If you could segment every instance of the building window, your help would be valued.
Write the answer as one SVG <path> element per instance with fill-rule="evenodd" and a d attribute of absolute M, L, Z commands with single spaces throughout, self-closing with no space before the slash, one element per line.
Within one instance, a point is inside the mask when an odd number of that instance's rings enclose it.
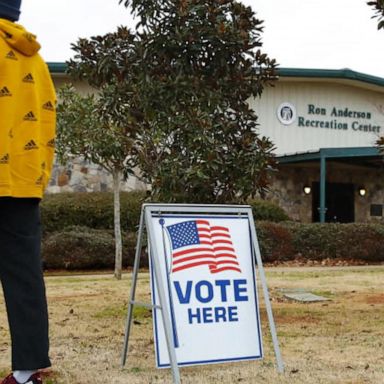
<path fill-rule="evenodd" d="M 379 204 L 371 204 L 370 207 L 370 215 L 373 216 L 383 216 L 383 205 Z"/>

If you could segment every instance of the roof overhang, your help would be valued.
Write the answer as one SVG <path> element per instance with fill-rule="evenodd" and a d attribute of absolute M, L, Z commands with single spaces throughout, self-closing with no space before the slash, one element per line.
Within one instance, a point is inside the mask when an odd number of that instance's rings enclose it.
<path fill-rule="evenodd" d="M 348 148 L 321 148 L 317 151 L 302 152 L 277 156 L 276 159 L 280 165 L 299 164 L 318 162 L 322 159 L 338 161 L 352 165 L 356 165 L 367 166 L 371 168 L 382 168 L 384 164 L 383 159 L 384 159 L 383 155 L 377 147 L 350 147 Z"/>
<path fill-rule="evenodd" d="M 280 80 L 285 81 L 309 81 L 330 82 L 334 83 L 336 82 L 354 85 L 365 88 L 374 89 L 374 90 L 384 92 L 384 78 L 373 76 L 347 69 L 341 69 L 337 70 L 331 69 L 319 69 L 297 68 L 278 68 L 277 70 Z M 49 71 L 54 75 L 66 75 L 67 65 L 65 62 L 48 62 Z"/>
<path fill-rule="evenodd" d="M 278 68 L 278 74 L 281 82 L 283 81 L 324 82 L 338 83 L 342 84 L 351 85 L 380 92 L 384 92 L 384 78 L 379 77 L 357 72 L 347 68 L 343 69 L 319 69 L 297 68 Z"/>
<path fill-rule="evenodd" d="M 48 62 L 47 64 L 50 72 L 52 76 L 59 77 L 67 77 L 68 75 L 66 71 L 67 71 L 67 64 L 62 62 Z"/>

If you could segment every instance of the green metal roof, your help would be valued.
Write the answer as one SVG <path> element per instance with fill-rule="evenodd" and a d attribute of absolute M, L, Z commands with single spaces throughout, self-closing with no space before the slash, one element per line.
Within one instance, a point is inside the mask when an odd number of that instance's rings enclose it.
<path fill-rule="evenodd" d="M 305 152 L 292 154 L 277 156 L 277 160 L 282 164 L 304 162 L 318 160 L 322 157 L 329 158 L 339 158 L 362 157 L 373 157 L 382 156 L 378 148 L 374 147 L 351 147 L 349 148 L 321 148 L 317 151 L 309 152 Z"/>
<path fill-rule="evenodd" d="M 59 73 L 65 73 L 67 68 L 67 64 L 63 62 L 48 62 L 48 67 L 49 69 L 52 74 Z"/>
<path fill-rule="evenodd" d="M 382 158 L 383 156 L 378 148 L 374 147 L 351 147 L 349 148 L 321 148 L 317 151 L 309 152 L 298 153 L 286 155 L 278 156 L 276 158 L 280 164 L 288 164 L 314 161 L 318 161 L 322 158 L 332 159 L 363 158 L 375 157 L 376 158 Z"/>
<path fill-rule="evenodd" d="M 295 77 L 314 78 L 341 79 L 345 79 L 359 81 L 380 86 L 384 86 L 384 78 L 373 76 L 358 72 L 356 72 L 348 68 L 344 69 L 334 70 L 336 69 L 316 69 L 294 68 L 278 68 L 278 72 L 279 76 L 284 77 Z"/>
<path fill-rule="evenodd" d="M 341 69 L 337 70 L 331 69 L 319 69 L 297 68 L 278 68 L 278 73 L 280 77 L 295 77 L 314 78 L 343 79 L 354 80 L 376 85 L 384 87 L 384 78 L 373 76 L 358 72 L 348 69 Z M 51 73 L 65 73 L 68 65 L 64 62 L 47 62 Z"/>

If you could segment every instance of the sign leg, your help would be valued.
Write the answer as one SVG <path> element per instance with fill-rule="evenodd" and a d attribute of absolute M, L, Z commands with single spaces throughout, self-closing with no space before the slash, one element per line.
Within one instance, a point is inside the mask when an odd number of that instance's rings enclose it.
<path fill-rule="evenodd" d="M 142 209 L 138 234 L 135 257 L 134 266 L 132 274 L 132 278 L 130 296 L 128 306 L 128 312 L 127 316 L 125 333 L 124 344 L 121 361 L 122 368 L 126 363 L 127 356 L 128 350 L 128 345 L 131 326 L 132 321 L 133 309 L 135 297 L 137 280 L 139 268 L 141 254 L 142 248 L 142 242 L 144 226 L 144 210 Z"/>
<path fill-rule="evenodd" d="M 259 247 L 255 226 L 252 214 L 248 214 L 250 224 L 252 240 L 256 257 L 257 266 L 263 291 L 265 304 L 268 318 L 270 330 L 272 338 L 275 354 L 277 365 L 277 369 L 279 373 L 284 373 L 284 366 L 279 345 L 275 324 L 268 290 Z"/>

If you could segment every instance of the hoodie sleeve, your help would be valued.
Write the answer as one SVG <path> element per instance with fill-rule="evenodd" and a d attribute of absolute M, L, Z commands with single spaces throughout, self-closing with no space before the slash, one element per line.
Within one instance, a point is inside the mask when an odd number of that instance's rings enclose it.
<path fill-rule="evenodd" d="M 41 163 L 43 177 L 42 184 L 44 191 L 48 184 L 50 179 L 54 158 L 56 130 L 56 98 L 55 89 L 49 73 L 48 67 L 45 64 L 46 73 L 43 77 L 45 80 L 43 93 L 44 97 L 41 107 L 41 133 L 40 140 L 42 152 L 42 165 Z"/>

